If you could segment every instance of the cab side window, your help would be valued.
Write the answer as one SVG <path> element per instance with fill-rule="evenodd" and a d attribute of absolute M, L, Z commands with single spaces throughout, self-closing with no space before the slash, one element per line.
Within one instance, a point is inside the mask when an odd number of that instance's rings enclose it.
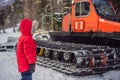
<path fill-rule="evenodd" d="M 90 3 L 88 2 L 79 2 L 75 4 L 75 16 L 87 16 L 89 14 L 90 10 Z"/>

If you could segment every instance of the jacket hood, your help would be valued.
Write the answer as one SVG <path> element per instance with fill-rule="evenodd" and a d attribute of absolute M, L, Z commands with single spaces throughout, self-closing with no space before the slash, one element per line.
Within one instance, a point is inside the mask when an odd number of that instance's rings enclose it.
<path fill-rule="evenodd" d="M 20 24 L 20 30 L 23 36 L 24 35 L 31 36 L 32 34 L 31 33 L 32 25 L 32 21 L 29 19 L 23 19 Z"/>

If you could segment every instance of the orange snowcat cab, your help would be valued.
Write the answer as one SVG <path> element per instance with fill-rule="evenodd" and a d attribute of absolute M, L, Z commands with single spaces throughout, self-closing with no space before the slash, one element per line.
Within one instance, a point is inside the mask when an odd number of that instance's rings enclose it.
<path fill-rule="evenodd" d="M 74 32 L 120 32 L 120 23 L 118 23 L 120 20 L 120 18 L 116 16 L 114 15 L 116 15 L 111 5 L 111 4 L 104 0 L 75 0 L 72 4 L 72 13 L 70 14 L 68 14 L 64 17 L 63 22 L 62 31 L 69 32 L 70 29 L 68 28 L 71 28 L 71 31 Z M 71 18 L 71 22 L 67 22 L 70 21 L 69 18 L 70 20 Z M 65 24 L 69 24 L 68 26 Z"/>
<path fill-rule="evenodd" d="M 50 32 L 50 34 L 51 38 L 55 41 L 69 42 L 76 43 L 88 44 L 97 45 L 102 45 L 115 47 L 119 47 L 120 42 L 119 37 L 120 39 L 120 17 L 118 16 L 116 16 L 116 14 L 111 3 L 106 0 L 73 0 L 72 2 L 71 13 L 66 14 L 63 18 L 62 25 L 62 31 L 56 32 Z"/>

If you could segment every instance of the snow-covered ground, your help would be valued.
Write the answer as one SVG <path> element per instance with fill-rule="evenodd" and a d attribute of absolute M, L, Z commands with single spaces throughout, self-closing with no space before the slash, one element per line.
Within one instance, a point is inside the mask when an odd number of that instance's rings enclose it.
<path fill-rule="evenodd" d="M 107 72 L 102 75 L 98 75 L 86 76 L 82 77 L 78 76 L 69 76 L 62 73 L 57 72 L 51 69 L 42 67 L 43 66 L 36 65 L 36 71 L 33 75 L 33 80 L 120 80 L 120 71 L 111 71 Z M 8 52 L 0 52 L 0 80 L 21 80 L 21 76 L 17 69 L 17 66 L 16 55 L 15 51 L 9 51 L 11 52 L 6 51 Z M 5 43 L 7 41 L 7 37 L 11 36 L 14 37 L 19 37 L 20 33 L 16 32 L 18 33 L 14 33 L 13 34 L 12 29 L 8 29 L 7 28 L 6 33 L 2 34 L 4 33 L 0 34 L 0 43 Z"/>

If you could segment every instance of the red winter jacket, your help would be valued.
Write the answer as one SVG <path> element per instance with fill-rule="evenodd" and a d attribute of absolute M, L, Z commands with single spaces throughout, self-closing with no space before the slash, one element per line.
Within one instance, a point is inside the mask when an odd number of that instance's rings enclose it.
<path fill-rule="evenodd" d="M 20 24 L 20 30 L 22 34 L 18 40 L 17 49 L 17 60 L 19 71 L 20 72 L 25 72 L 29 70 L 29 64 L 35 64 L 36 62 L 36 45 L 33 39 L 32 38 L 31 30 L 32 26 L 32 21 L 28 19 L 23 19 Z"/>

